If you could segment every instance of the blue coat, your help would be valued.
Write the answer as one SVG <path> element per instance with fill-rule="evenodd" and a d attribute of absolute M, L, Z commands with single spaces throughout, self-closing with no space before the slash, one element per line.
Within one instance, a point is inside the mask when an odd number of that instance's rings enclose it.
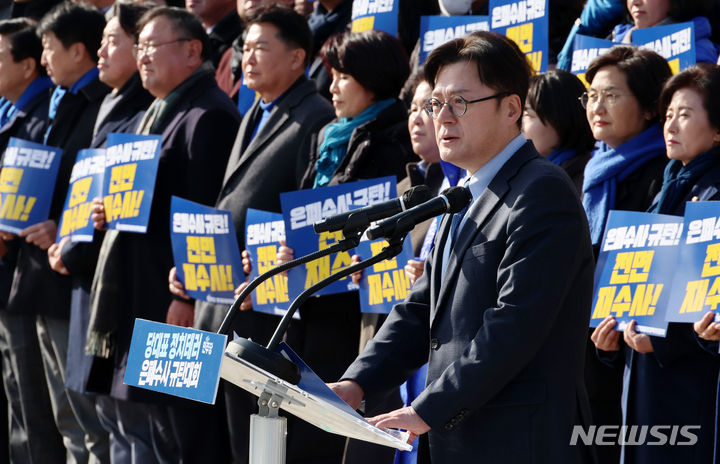
<path fill-rule="evenodd" d="M 531 143 L 527 143 L 510 158 L 467 212 L 466 225 L 460 230 L 443 275 L 439 266 L 450 223 L 446 215 L 438 232 L 438 243 L 406 301 L 396 306 L 373 340 L 342 377 L 359 382 L 367 398 L 379 395 L 400 384 L 425 362 L 429 362 L 427 386 L 411 405 L 432 429 L 421 438 L 418 462 L 446 463 L 495 462 L 512 463 L 572 463 L 588 461 L 587 449 L 569 445 L 573 425 L 589 424 L 589 408 L 583 380 L 584 347 L 592 294 L 593 257 L 585 214 L 572 182 L 559 167 L 538 156 Z"/>

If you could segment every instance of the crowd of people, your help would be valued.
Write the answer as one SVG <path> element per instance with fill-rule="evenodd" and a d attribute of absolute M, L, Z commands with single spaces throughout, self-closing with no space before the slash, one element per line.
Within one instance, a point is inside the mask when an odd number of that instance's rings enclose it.
<path fill-rule="evenodd" d="M 517 46 L 497 34 L 480 31 L 447 43 L 431 53 L 425 66 L 417 61 L 420 14 L 487 14 L 487 1 L 400 1 L 399 38 L 380 31 L 349 32 L 353 0 L 186 0 L 185 4 L 100 0 L 89 3 L 35 0 L 13 3 L 0 20 L 0 153 L 12 136 L 63 150 L 48 219 L 14 234 L 0 231 L 0 357 L 8 420 L 0 422 L 0 463 L 248 462 L 249 416 L 257 410 L 257 398 L 222 381 L 216 405 L 205 405 L 126 385 L 123 379 L 136 317 L 215 332 L 225 317 L 227 306 L 190 299 L 175 272 L 170 241 L 170 200 L 173 195 L 230 212 L 242 251 L 247 208 L 280 212 L 280 193 L 395 175 L 399 194 L 416 185 L 427 185 L 433 194 L 465 184 L 474 201 L 457 225 L 439 217 L 418 224 L 409 236 L 415 257 L 404 268 L 414 292 L 390 315 L 362 314 L 356 292 L 314 297 L 302 305 L 285 338 L 289 344 L 341 397 L 383 426 L 403 425 L 420 438 L 418 462 L 480 461 L 641 463 L 712 462 L 715 458 L 720 327 L 710 314 L 693 324 L 670 323 L 665 339 L 636 332 L 634 323 L 620 333 L 612 316 L 588 331 L 593 269 L 610 209 L 682 215 L 687 201 L 720 200 L 720 71 L 712 1 L 550 1 L 552 71 L 535 74 Z M 105 208 L 100 198 L 93 202 L 91 219 L 95 228 L 92 242 L 55 241 L 76 154 L 84 148 L 103 148 L 110 133 L 162 135 L 159 166 L 146 234 L 105 230 Z M 415 462 L 416 456 L 330 434 L 289 416 L 287 454 L 289 463 Z M 572 425 L 698 425 L 697 442 L 691 446 L 610 446 L 570 449 Z M 629 45 L 632 30 L 693 20 L 698 64 L 674 75 L 661 55 Z M 576 33 L 607 36 L 621 43 L 589 63 L 584 82 L 566 70 Z M 265 345 L 278 324 L 278 317 L 255 311 L 247 298 L 230 332 Z M 276 262 L 293 260 L 293 243 L 280 242 Z M 243 250 L 243 271 L 250 274 L 254 256 Z M 565 19 L 580 16 L 574 27 Z"/>

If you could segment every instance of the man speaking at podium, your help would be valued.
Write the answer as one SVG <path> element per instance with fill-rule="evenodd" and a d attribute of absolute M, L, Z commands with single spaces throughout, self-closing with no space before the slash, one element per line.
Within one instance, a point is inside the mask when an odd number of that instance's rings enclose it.
<path fill-rule="evenodd" d="M 431 53 L 425 66 L 426 79 L 435 86 L 425 108 L 433 118 L 441 158 L 472 173 L 466 184 L 474 198 L 466 212 L 443 218 L 432 253 L 406 301 L 396 306 L 376 336 L 343 375 L 342 380 L 330 387 L 355 409 L 365 397 L 375 397 L 400 384 L 424 363 L 429 362 L 426 388 L 409 406 L 369 419 L 379 427 L 403 428 L 420 437 L 418 462 L 447 463 L 569 463 L 590 461 L 591 450 L 569 445 L 573 425 L 587 425 L 590 413 L 583 381 L 584 353 L 593 286 L 593 259 L 586 217 L 572 183 L 562 170 L 541 157 L 519 131 L 531 70 L 523 53 L 512 41 L 495 33 L 481 32 L 444 44 Z"/>

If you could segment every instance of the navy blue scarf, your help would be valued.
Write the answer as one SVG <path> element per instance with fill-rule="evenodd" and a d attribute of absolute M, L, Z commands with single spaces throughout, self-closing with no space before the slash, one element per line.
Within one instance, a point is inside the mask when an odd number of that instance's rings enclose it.
<path fill-rule="evenodd" d="M 681 204 L 692 188 L 700 178 L 704 174 L 709 171 L 710 167 L 720 160 L 718 151 L 715 147 L 697 156 L 683 167 L 681 160 L 671 160 L 665 168 L 663 182 L 661 190 L 657 196 L 655 201 L 648 211 L 661 214 L 677 214 L 679 205 L 681 207 L 681 215 L 684 211 L 684 205 Z"/>
<path fill-rule="evenodd" d="M 563 163 L 577 156 L 577 152 L 573 149 L 555 149 L 547 158 L 548 160 L 559 166 Z"/>
<path fill-rule="evenodd" d="M 613 149 L 603 143 L 595 150 L 584 171 L 583 194 L 583 205 L 587 213 L 592 241 L 595 246 L 600 243 L 608 214 L 610 210 L 615 208 L 617 182 L 621 182 L 652 159 L 665 155 L 665 144 L 661 128 L 658 124 L 654 124 L 630 140 Z"/>

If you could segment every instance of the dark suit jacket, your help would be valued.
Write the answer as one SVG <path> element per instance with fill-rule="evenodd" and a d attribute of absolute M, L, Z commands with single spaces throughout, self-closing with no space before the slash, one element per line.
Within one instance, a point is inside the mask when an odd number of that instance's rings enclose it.
<path fill-rule="evenodd" d="M 10 138 L 15 137 L 22 139 L 41 143 L 48 124 L 48 108 L 50 96 L 49 92 L 42 92 L 37 95 L 4 126 L 0 130 L 0 153 L 4 153 Z M 5 309 L 11 288 L 19 245 L 19 241 L 8 244 L 9 250 L 0 261 L 0 308 Z"/>
<path fill-rule="evenodd" d="M 122 319 L 117 334 L 116 362 L 111 395 L 121 399 L 142 400 L 158 400 L 161 396 L 127 386 L 122 383 L 134 320 L 138 317 L 164 322 L 171 298 L 167 288 L 167 275 L 173 264 L 169 230 L 170 218 L 170 200 L 173 195 L 203 204 L 212 205 L 220 188 L 223 172 L 239 123 L 239 115 L 231 101 L 217 86 L 211 73 L 206 73 L 187 90 L 165 120 L 167 124 L 158 130 L 163 135 L 158 171 L 147 234 L 119 232 L 111 255 L 118 258 L 117 262 L 107 263 L 106 268 L 95 270 L 102 273 L 96 279 L 117 274 L 122 282 L 112 282 L 119 290 L 115 304 L 119 305 Z"/>
<path fill-rule="evenodd" d="M 333 117 L 333 111 L 329 103 L 320 97 L 311 81 L 302 76 L 273 109 L 268 120 L 252 141 L 248 143 L 260 110 L 258 101 L 253 105 L 240 126 L 225 173 L 222 190 L 217 200 L 216 207 L 231 211 L 240 250 L 244 249 L 245 221 L 247 207 L 268 211 L 281 212 L 279 193 L 297 190 L 309 162 L 312 136 Z M 196 327 L 206 330 L 217 331 L 228 307 L 198 301 L 195 315 Z M 238 333 L 246 337 L 252 329 L 248 325 L 238 323 Z M 238 319 L 262 317 L 261 313 L 247 313 L 239 315 Z M 252 339 L 257 341 L 255 333 Z"/>
<path fill-rule="evenodd" d="M 358 381 L 368 398 L 383 392 L 391 386 L 400 384 L 425 362 L 429 362 L 427 386 L 411 405 L 432 429 L 425 437 L 433 464 L 483 461 L 510 463 L 568 463 L 582 461 L 580 448 L 568 446 L 573 425 L 586 421 L 589 412 L 583 382 L 584 345 L 592 295 L 593 260 L 586 217 L 570 179 L 559 167 L 540 157 L 529 142 L 509 159 L 468 211 L 466 224 L 459 232 L 443 277 L 441 273 L 442 248 L 449 230 L 449 217 L 445 217 L 438 234 L 439 244 L 426 262 L 425 270 L 405 302 L 396 306 L 374 339 L 342 377 Z M 421 445 L 420 462 L 428 462 L 423 450 Z"/>
<path fill-rule="evenodd" d="M 104 390 L 101 385 L 87 385 L 88 380 L 93 363 L 93 357 L 85 354 L 85 346 L 90 313 L 90 292 L 100 247 L 104 233 L 95 230 L 93 241 L 89 243 L 83 242 L 67 242 L 61 250 L 63 263 L 68 270 L 72 279 L 71 313 L 66 370 L 66 386 L 79 392 Z M 105 114 L 90 144 L 90 148 L 105 147 L 107 135 L 112 132 L 126 132 L 133 133 L 139 121 L 154 98 L 143 88 L 138 72 L 119 91 L 118 100 L 109 112 Z M 103 374 L 108 375 L 108 366 L 102 365 Z"/>
<path fill-rule="evenodd" d="M 47 140 L 47 145 L 63 148 L 63 152 L 50 209 L 49 218 L 59 223 L 68 187 L 71 171 L 78 150 L 89 147 L 91 140 L 95 121 L 101 102 L 110 89 L 96 78 L 74 94 L 67 92 L 60 103 Z M 71 277 L 59 275 L 50 269 L 46 251 L 23 240 L 19 246 L 18 259 L 8 304 L 8 310 L 28 312 L 66 319 L 69 317 L 71 286 Z M 38 286 L 42 286 L 43 291 L 38 291 Z"/>

